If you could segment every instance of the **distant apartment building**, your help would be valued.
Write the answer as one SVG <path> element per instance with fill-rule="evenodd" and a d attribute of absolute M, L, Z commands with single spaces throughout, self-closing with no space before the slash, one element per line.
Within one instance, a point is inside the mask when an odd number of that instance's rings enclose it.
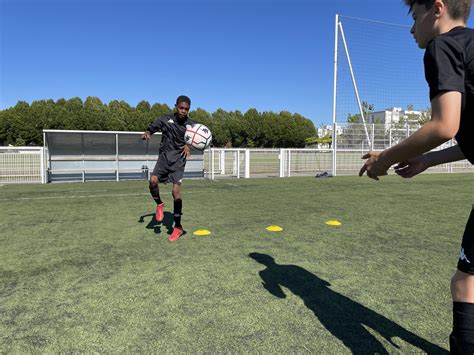
<path fill-rule="evenodd" d="M 407 110 L 403 110 L 399 107 L 393 107 L 382 111 L 372 112 L 368 113 L 366 119 L 366 123 L 375 123 L 384 124 L 386 129 L 388 129 L 394 125 L 403 122 L 407 122 L 413 124 L 418 123 L 423 114 L 422 111 Z"/>
<path fill-rule="evenodd" d="M 318 137 L 322 138 L 323 137 L 332 136 L 333 128 L 333 126 L 331 125 L 322 125 L 317 129 Z M 343 132 L 343 127 L 339 125 L 337 125 L 336 130 L 336 135 L 341 135 Z"/>

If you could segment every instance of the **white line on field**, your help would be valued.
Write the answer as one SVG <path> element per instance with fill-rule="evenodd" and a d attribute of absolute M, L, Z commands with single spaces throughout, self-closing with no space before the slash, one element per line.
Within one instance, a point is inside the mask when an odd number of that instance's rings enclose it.
<path fill-rule="evenodd" d="M 54 199 L 85 198 L 109 197 L 118 197 L 133 196 L 150 195 L 146 193 L 136 193 L 134 194 L 108 194 L 86 195 L 70 195 L 56 196 L 34 197 L 26 197 L 10 198 L 6 198 L 0 199 L 0 201 L 15 201 L 24 200 L 22 201 L 29 200 L 50 200 Z"/>
<path fill-rule="evenodd" d="M 106 194 L 84 195 L 67 195 L 55 196 L 33 197 L 26 197 L 8 198 L 4 198 L 0 199 L 0 202 L 5 201 L 19 201 L 42 200 L 66 199 L 83 198 L 91 198 L 114 197 L 120 197 L 143 196 L 150 196 L 150 193 L 117 194 L 109 193 L 111 194 Z M 161 195 L 171 195 L 171 192 L 160 192 Z M 183 194 L 186 195 L 196 193 L 192 191 L 188 191 Z M 213 191 L 206 191 L 209 192 L 215 192 Z"/>
<path fill-rule="evenodd" d="M 242 186 L 234 184 L 227 182 L 225 182 L 224 184 L 238 188 L 242 188 Z M 210 180 L 210 181 L 220 184 L 224 183 L 222 182 L 218 180 Z"/>
<path fill-rule="evenodd" d="M 75 193 L 80 193 L 101 192 L 107 192 L 112 190 L 105 189 L 101 189 L 99 190 L 74 190 Z"/>

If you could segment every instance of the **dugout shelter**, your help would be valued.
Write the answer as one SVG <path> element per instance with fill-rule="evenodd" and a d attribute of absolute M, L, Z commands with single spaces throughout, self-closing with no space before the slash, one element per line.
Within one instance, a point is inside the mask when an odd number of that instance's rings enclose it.
<path fill-rule="evenodd" d="M 126 180 L 149 179 L 158 157 L 158 153 L 161 140 L 161 133 L 155 133 L 148 142 L 141 139 L 144 132 L 98 131 L 76 130 L 43 130 L 44 140 L 44 149 L 46 156 L 46 170 L 48 182 L 72 181 L 112 180 L 119 181 Z M 192 149 L 192 154 L 188 159 L 183 178 L 204 178 L 203 159 L 203 152 Z"/>

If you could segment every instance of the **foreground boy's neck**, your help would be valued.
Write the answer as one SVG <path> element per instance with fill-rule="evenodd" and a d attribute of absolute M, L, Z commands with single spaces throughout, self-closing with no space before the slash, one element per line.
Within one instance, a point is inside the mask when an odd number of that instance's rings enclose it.
<path fill-rule="evenodd" d="M 440 25 L 439 30 L 440 28 L 440 34 L 448 32 L 457 27 L 466 27 L 466 23 L 462 20 L 448 20 L 441 24 Z"/>

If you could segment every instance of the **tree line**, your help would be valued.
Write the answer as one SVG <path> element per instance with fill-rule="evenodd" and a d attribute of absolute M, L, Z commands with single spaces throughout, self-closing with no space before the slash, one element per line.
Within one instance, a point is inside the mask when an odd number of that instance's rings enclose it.
<path fill-rule="evenodd" d="M 0 145 L 12 145 L 19 146 L 43 144 L 43 129 L 86 130 L 119 131 L 145 131 L 149 124 L 159 117 L 172 112 L 172 108 L 165 104 L 156 103 L 152 105 L 144 100 L 140 102 L 134 107 L 123 101 L 114 100 L 106 104 L 96 97 L 87 97 L 84 101 L 79 97 L 69 99 L 49 100 L 38 100 L 31 103 L 20 101 L 14 106 L 0 111 Z M 190 112 L 190 117 L 197 122 L 208 126 L 213 135 L 213 147 L 304 147 L 307 140 L 317 136 L 317 132 L 312 121 L 297 113 L 292 113 L 285 111 L 277 112 L 259 112 L 255 109 L 250 109 L 244 113 L 237 110 L 228 112 L 221 109 L 211 113 L 199 108 Z"/>

